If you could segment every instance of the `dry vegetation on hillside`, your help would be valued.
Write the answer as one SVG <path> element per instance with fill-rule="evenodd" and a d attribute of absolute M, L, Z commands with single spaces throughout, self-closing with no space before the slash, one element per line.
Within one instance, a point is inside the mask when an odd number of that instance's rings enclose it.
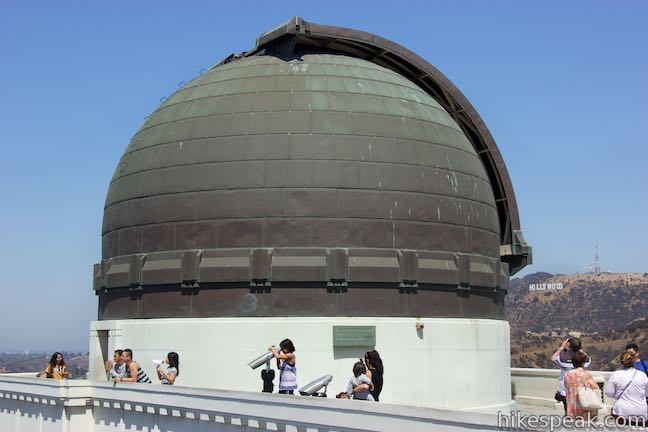
<path fill-rule="evenodd" d="M 546 273 L 536 273 L 521 279 L 512 279 L 511 288 L 506 300 L 507 314 L 511 327 L 511 362 L 513 367 L 534 367 L 549 368 L 554 367 L 550 360 L 551 355 L 570 332 L 582 333 L 583 346 L 593 359 L 592 369 L 603 370 L 613 370 L 617 368 L 616 357 L 630 340 L 636 342 L 648 357 L 648 273 L 624 273 L 564 275 L 553 275 Z M 534 283 L 562 283 L 565 289 L 553 291 L 529 291 L 528 286 Z"/>

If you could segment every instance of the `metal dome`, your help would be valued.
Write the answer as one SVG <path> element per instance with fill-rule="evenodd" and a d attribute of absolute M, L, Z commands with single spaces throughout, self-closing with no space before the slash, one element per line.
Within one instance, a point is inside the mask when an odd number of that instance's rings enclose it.
<path fill-rule="evenodd" d="M 319 47 L 316 35 L 300 30 L 313 25 L 296 18 L 283 27 L 261 37 L 254 52 L 228 58 L 175 93 L 150 116 L 128 145 L 110 183 L 104 211 L 102 262 L 95 266 L 95 288 L 100 297 L 99 319 L 176 316 L 358 315 L 373 316 L 459 316 L 503 318 L 503 296 L 508 283 L 509 268 L 500 255 L 515 257 L 517 266 L 525 264 L 530 251 L 514 252 L 526 244 L 512 241 L 511 219 L 509 206 L 502 207 L 499 193 L 507 188 L 494 186 L 492 172 L 460 118 L 451 115 L 432 93 L 396 69 L 334 45 L 353 40 L 346 35 Z M 510 183 L 505 170 L 496 169 L 499 186 Z M 308 35 L 307 43 L 299 42 L 299 35 Z M 174 297 L 173 306 L 163 300 Z M 509 201 L 515 202 L 510 188 Z"/>

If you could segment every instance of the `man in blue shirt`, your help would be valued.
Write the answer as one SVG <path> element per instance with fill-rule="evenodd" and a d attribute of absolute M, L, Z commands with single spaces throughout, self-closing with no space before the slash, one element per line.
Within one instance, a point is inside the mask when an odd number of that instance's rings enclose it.
<path fill-rule="evenodd" d="M 648 361 L 645 361 L 640 358 L 638 347 L 636 343 L 630 343 L 626 345 L 626 351 L 631 352 L 636 355 L 639 360 L 636 362 L 634 366 L 636 370 L 642 371 L 648 375 Z"/>

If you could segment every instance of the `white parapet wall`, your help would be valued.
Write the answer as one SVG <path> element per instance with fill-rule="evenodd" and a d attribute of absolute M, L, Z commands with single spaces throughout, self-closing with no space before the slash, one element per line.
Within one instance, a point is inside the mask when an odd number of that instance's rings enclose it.
<path fill-rule="evenodd" d="M 524 405 L 550 407 L 561 412 L 564 410 L 562 403 L 556 402 L 554 396 L 559 387 L 560 369 L 511 368 L 512 392 L 515 401 L 520 404 Z M 601 371 L 591 371 L 594 378 L 601 387 L 610 379 L 611 372 Z M 607 414 L 614 400 L 605 396 L 602 392 L 602 397 L 605 404 L 604 409 L 600 411 L 600 414 Z"/>
<path fill-rule="evenodd" d="M 0 431 L 7 432 L 69 432 L 94 431 L 91 400 L 90 383 L 84 380 L 64 380 L 60 381 L 36 378 L 36 373 L 32 373 L 30 377 L 26 377 L 27 374 L 10 374 L 0 375 Z"/>
<path fill-rule="evenodd" d="M 345 389 L 354 364 L 371 346 L 342 347 L 333 345 L 333 326 L 362 326 L 375 327 L 375 348 L 379 351 L 385 365 L 384 388 L 379 400 L 386 403 L 492 413 L 507 412 L 515 408 L 511 393 L 509 325 L 507 321 L 474 319 L 421 319 L 423 330 L 417 330 L 415 318 L 316 318 L 278 317 L 274 318 L 237 318 L 163 319 L 96 321 L 91 323 L 90 360 L 90 378 L 105 379 L 103 363 L 118 348 L 132 348 L 135 358 L 151 378 L 157 381 L 152 360 L 164 358 L 167 352 L 174 351 L 180 354 L 180 374 L 176 383 L 183 386 L 238 391 L 260 392 L 262 388 L 261 369 L 251 370 L 246 364 L 267 350 L 270 344 L 277 345 L 284 338 L 292 339 L 296 347 L 298 382 L 302 385 L 327 373 L 335 377 L 328 389 L 329 397 Z"/>
<path fill-rule="evenodd" d="M 492 414 L 445 410 L 348 400 L 189 388 L 174 386 L 65 380 L 58 381 L 0 374 L 0 431 L 11 432 L 119 432 L 152 431 L 195 432 L 220 431 L 293 431 L 297 432 L 360 431 L 392 432 L 397 431 L 473 431 L 497 429 L 497 416 Z"/>

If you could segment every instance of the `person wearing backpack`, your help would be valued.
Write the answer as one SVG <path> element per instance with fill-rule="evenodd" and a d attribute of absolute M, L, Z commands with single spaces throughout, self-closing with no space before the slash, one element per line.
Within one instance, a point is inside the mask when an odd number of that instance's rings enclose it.
<path fill-rule="evenodd" d="M 648 375 L 637 370 L 634 366 L 637 360 L 636 354 L 629 350 L 619 356 L 619 360 L 623 368 L 613 372 L 605 388 L 605 393 L 607 396 L 615 399 L 611 412 L 617 424 L 622 425 L 645 426 L 648 420 L 648 406 L 646 402 L 646 396 L 648 393 Z"/>

